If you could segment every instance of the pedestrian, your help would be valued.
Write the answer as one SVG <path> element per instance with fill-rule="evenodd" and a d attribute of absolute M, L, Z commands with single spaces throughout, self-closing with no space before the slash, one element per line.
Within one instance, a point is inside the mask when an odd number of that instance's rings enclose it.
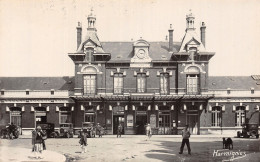
<path fill-rule="evenodd" d="M 122 131 L 122 127 L 121 122 L 118 126 L 117 133 L 117 139 L 119 135 L 120 138 L 121 137 Z"/>
<path fill-rule="evenodd" d="M 188 129 L 189 126 L 187 124 L 184 129 L 182 131 L 182 136 L 183 140 L 182 138 L 182 144 L 181 145 L 179 154 L 182 154 L 183 152 L 184 145 L 186 144 L 188 149 L 188 154 L 191 155 L 191 152 L 189 140 L 191 134 L 190 133 Z"/>
<path fill-rule="evenodd" d="M 146 141 L 151 138 L 152 134 L 152 132 L 150 124 L 148 123 L 146 127 Z"/>
<path fill-rule="evenodd" d="M 37 126 L 36 131 L 33 131 L 32 134 L 33 140 L 32 138 L 33 150 L 35 154 L 35 157 L 38 159 L 42 159 L 43 157 L 42 158 L 43 144 L 43 138 L 45 135 L 40 126 Z"/>
<path fill-rule="evenodd" d="M 102 128 L 98 122 L 96 127 L 97 135 L 98 133 L 99 137 L 102 137 L 102 131 L 101 133 L 102 129 Z"/>
<path fill-rule="evenodd" d="M 36 134 L 36 129 L 33 129 L 32 132 L 32 152 L 35 152 L 35 148 Z"/>
<path fill-rule="evenodd" d="M 80 140 L 79 141 L 81 149 L 82 150 L 81 153 L 86 153 L 87 139 L 87 134 L 85 132 L 81 131 L 80 134 Z"/>

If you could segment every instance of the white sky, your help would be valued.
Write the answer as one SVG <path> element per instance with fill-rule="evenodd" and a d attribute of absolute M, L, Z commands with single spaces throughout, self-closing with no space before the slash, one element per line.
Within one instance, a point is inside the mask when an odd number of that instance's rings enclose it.
<path fill-rule="evenodd" d="M 195 24 L 199 35 L 199 26 L 200 22 L 204 21 L 207 27 L 206 32 L 206 47 L 208 51 L 216 52 L 216 54 L 210 61 L 209 75 L 214 76 L 218 75 L 227 76 L 232 75 L 242 76 L 247 75 L 260 74 L 260 11 L 260 0 L 196 0 L 76 0 L 0 0 L 0 76 L 74 76 L 74 64 L 67 54 L 76 50 L 76 26 L 78 21 L 83 22 L 83 37 L 86 30 L 87 24 L 87 16 L 92 6 L 97 19 L 96 25 L 98 32 L 98 36 L 101 41 L 125 41 L 136 40 L 141 37 L 148 41 L 164 41 L 165 37 L 168 33 L 169 24 L 173 24 L 174 32 L 174 41 L 181 41 L 184 35 L 186 26 L 185 18 L 190 8 L 196 17 Z"/>

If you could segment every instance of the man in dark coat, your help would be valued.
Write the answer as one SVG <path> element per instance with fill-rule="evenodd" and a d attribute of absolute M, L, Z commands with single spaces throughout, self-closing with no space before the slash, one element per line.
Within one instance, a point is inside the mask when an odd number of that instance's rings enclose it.
<path fill-rule="evenodd" d="M 122 129 L 122 127 L 121 122 L 118 126 L 117 133 L 117 139 L 119 135 L 120 138 L 121 136 L 123 127 Z"/>
<path fill-rule="evenodd" d="M 190 156 L 191 152 L 189 140 L 191 134 L 190 133 L 188 129 L 189 126 L 187 124 L 184 129 L 182 131 L 182 138 L 183 136 L 182 143 L 180 149 L 179 155 L 180 154 L 184 153 L 183 152 L 184 145 L 186 144 L 188 149 L 188 153 Z"/>

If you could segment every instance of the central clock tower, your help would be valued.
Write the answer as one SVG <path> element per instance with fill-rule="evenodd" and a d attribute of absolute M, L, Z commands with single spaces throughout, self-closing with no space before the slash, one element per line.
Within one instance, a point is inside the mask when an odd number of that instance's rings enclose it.
<path fill-rule="evenodd" d="M 133 43 L 133 51 L 134 55 L 131 59 L 131 63 L 130 66 L 133 67 L 151 67 L 151 62 L 152 60 L 149 55 L 149 46 L 150 46 L 148 42 L 142 39 L 139 39 L 139 40 Z"/>

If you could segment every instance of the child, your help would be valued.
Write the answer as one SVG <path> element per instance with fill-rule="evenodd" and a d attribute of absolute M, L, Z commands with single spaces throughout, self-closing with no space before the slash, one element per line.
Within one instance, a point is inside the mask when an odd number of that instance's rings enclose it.
<path fill-rule="evenodd" d="M 81 134 L 80 137 L 80 141 L 79 142 L 82 150 L 81 153 L 86 153 L 87 139 L 87 134 L 82 131 L 79 133 Z"/>

